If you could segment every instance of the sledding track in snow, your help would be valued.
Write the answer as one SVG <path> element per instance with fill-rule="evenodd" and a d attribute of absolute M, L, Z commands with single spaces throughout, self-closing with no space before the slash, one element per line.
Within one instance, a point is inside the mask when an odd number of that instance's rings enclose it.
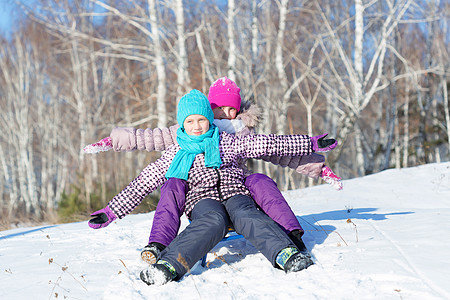
<path fill-rule="evenodd" d="M 432 280 L 418 268 L 409 256 L 402 249 L 402 247 L 383 230 L 378 227 L 372 220 L 368 220 L 368 222 L 379 234 L 383 236 L 385 240 L 389 242 L 397 251 L 401 257 L 407 264 L 410 269 L 406 268 L 403 264 L 397 262 L 398 265 L 404 269 L 409 272 L 414 272 L 417 277 L 421 279 L 421 281 L 427 285 L 431 290 L 438 294 L 445 299 L 450 299 L 450 294 L 435 284 L 434 284 Z M 398 261 L 395 258 L 394 261 Z"/>

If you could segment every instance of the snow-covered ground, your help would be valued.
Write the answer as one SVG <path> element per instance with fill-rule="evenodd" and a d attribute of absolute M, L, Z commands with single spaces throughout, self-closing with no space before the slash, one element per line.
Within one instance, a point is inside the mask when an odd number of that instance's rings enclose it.
<path fill-rule="evenodd" d="M 0 232 L 0 299 L 213 299 L 425 299 L 450 299 L 450 162 L 398 170 L 389 170 L 369 176 L 344 181 L 344 190 L 339 192 L 326 185 L 284 193 L 305 230 L 304 240 L 314 256 L 315 264 L 306 270 L 288 275 L 272 266 L 251 244 L 242 239 L 221 243 L 208 254 L 209 267 L 203 268 L 198 264 L 179 282 L 172 282 L 160 287 L 149 287 L 139 280 L 139 272 L 147 265 L 140 260 L 140 250 L 146 244 L 154 213 L 127 216 L 100 230 L 89 229 L 86 222 L 9 230 Z M 183 219 L 183 226 L 187 226 L 187 220 Z"/>

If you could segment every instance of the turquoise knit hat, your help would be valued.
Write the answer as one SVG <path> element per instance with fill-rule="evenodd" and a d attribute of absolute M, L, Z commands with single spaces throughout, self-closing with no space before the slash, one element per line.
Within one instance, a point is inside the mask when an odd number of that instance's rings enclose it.
<path fill-rule="evenodd" d="M 177 121 L 181 128 L 184 128 L 183 124 L 186 118 L 190 115 L 196 114 L 205 116 L 209 121 L 212 126 L 214 119 L 214 114 L 211 108 L 208 98 L 201 92 L 195 89 L 194 89 L 182 97 L 179 102 L 177 110 Z"/>

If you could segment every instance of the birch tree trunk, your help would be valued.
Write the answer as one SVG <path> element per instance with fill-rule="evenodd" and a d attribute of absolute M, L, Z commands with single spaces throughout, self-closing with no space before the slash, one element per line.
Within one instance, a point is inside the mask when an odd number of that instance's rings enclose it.
<path fill-rule="evenodd" d="M 252 0 L 252 11 L 251 32 L 251 36 L 252 36 L 251 40 L 251 44 L 252 72 L 254 72 L 256 67 L 256 61 L 258 53 L 258 20 L 257 13 L 258 1 L 256 0 Z"/>
<path fill-rule="evenodd" d="M 427 115 L 426 114 L 429 108 L 428 102 L 425 102 L 430 99 L 420 90 L 417 93 L 417 99 L 419 110 L 418 138 L 418 142 L 416 144 L 416 152 L 417 162 L 421 164 L 427 163 L 427 156 L 425 152 L 425 143 L 427 143 L 426 126 Z"/>
<path fill-rule="evenodd" d="M 430 83 L 430 87 L 429 87 L 431 99 L 431 108 L 432 120 L 431 120 L 433 131 L 432 138 L 433 136 L 433 144 L 440 140 L 439 132 L 439 128 L 440 122 L 438 119 L 438 94 L 441 94 L 438 87 L 434 93 L 430 92 L 439 80 L 434 80 L 435 76 L 432 76 L 433 83 Z M 441 68 L 444 69 L 443 61 L 440 61 L 440 53 L 436 53 L 439 55 L 432 55 L 435 53 L 434 49 L 434 45 L 437 44 L 434 38 L 436 29 L 434 29 L 438 27 L 438 22 L 430 22 L 430 32 L 433 31 L 430 38 L 432 40 L 428 43 L 430 44 L 429 51 L 433 58 L 430 61 L 430 67 L 434 65 L 441 65 Z M 440 150 L 438 146 L 435 146 L 432 152 L 434 152 L 434 161 L 431 156 L 431 161 L 439 163 L 441 162 Z M 431 3 L 432 9 L 432 15 L 439 15 L 439 4 L 440 0 L 436 0 Z M 444 106 L 446 103 L 444 101 Z M 441 73 L 445 73 L 445 71 Z M 432 155 L 432 153 L 429 154 Z"/>
<path fill-rule="evenodd" d="M 385 144 L 386 146 L 384 157 L 384 163 L 381 167 L 381 170 L 388 169 L 390 165 L 391 160 L 392 146 L 394 143 L 394 149 L 397 149 L 396 145 L 396 131 L 398 120 L 397 121 L 398 115 L 398 109 L 397 102 L 398 104 L 397 93 L 397 81 L 391 80 L 390 87 L 386 90 L 390 91 L 388 93 L 389 105 L 386 106 L 386 131 L 387 135 Z M 396 57 L 392 57 L 389 68 L 391 69 L 391 78 L 395 78 L 396 75 L 400 73 Z M 392 44 L 394 48 L 398 49 L 398 32 L 396 29 L 395 35 L 392 39 Z"/>
<path fill-rule="evenodd" d="M 443 72 L 444 73 L 440 77 L 443 99 L 444 112 L 446 124 L 447 142 L 447 160 L 450 160 L 450 118 L 449 105 L 450 105 L 448 96 L 448 92 L 447 73 Z M 450 61 L 448 61 L 448 48 L 443 40 L 439 49 L 439 53 L 441 64 L 444 70 L 450 69 Z M 446 37 L 448 33 L 448 18 L 443 18 L 442 22 L 443 32 L 442 36 Z"/>
<path fill-rule="evenodd" d="M 409 125 L 409 106 L 410 98 L 409 100 L 410 92 L 410 88 L 409 79 L 406 84 L 405 93 L 405 101 L 403 109 L 404 120 L 403 121 L 404 125 L 403 140 L 402 146 L 403 150 L 403 160 L 402 165 L 403 169 L 408 167 L 409 153 L 409 138 L 410 134 Z"/>
<path fill-rule="evenodd" d="M 389 95 L 392 102 L 386 108 L 386 137 L 385 148 L 386 146 L 384 157 L 384 162 L 381 168 L 383 170 L 389 168 L 390 163 L 390 159 L 392 147 L 392 143 L 394 138 L 395 125 L 397 116 L 397 99 L 395 83 L 392 83 Z"/>
<path fill-rule="evenodd" d="M 273 45 L 272 41 L 272 37 L 275 33 L 274 32 L 274 25 L 270 22 L 272 13 L 271 2 L 266 2 L 263 8 L 263 14 L 265 19 L 268 20 L 265 25 L 266 27 L 262 33 L 266 41 L 264 49 L 265 65 L 264 70 L 270 70 L 273 68 L 272 59 Z M 260 93 L 261 95 L 260 100 L 263 107 L 265 108 L 262 112 L 262 120 L 260 128 L 261 128 L 262 132 L 267 134 L 271 132 L 272 122 L 272 115 L 269 113 L 275 109 L 274 100 L 276 94 L 274 90 L 266 86 L 263 86 L 265 93 Z M 268 164 L 264 164 L 264 168 L 268 169 Z"/>
<path fill-rule="evenodd" d="M 190 90 L 190 79 L 188 75 L 188 60 L 186 48 L 186 36 L 184 24 L 184 8 L 182 0 L 175 0 L 175 12 L 177 29 L 178 41 L 178 72 L 177 81 L 178 85 L 177 90 L 177 100 L 188 91 Z"/>
<path fill-rule="evenodd" d="M 450 120 L 449 103 L 448 92 L 446 76 L 441 76 L 441 82 L 443 98 L 444 112 L 446 122 L 447 140 L 447 159 L 450 159 Z"/>
<path fill-rule="evenodd" d="M 284 134 L 287 122 L 287 107 L 290 96 L 291 95 L 286 93 L 288 86 L 288 82 L 286 74 L 284 69 L 283 56 L 284 32 L 285 34 L 288 0 L 281 0 L 281 2 L 279 5 L 279 23 L 277 37 L 277 41 L 275 47 L 275 67 L 277 71 L 278 78 L 280 86 L 280 93 L 278 105 L 278 116 L 276 124 L 276 134 Z"/>
<path fill-rule="evenodd" d="M 364 9 L 362 4 L 362 0 L 355 0 L 355 35 L 354 58 L 354 63 L 356 76 L 354 77 L 353 86 L 353 99 L 354 107 L 359 108 L 361 105 L 363 90 L 362 84 L 363 78 L 363 45 L 364 23 Z M 362 135 L 359 126 L 355 126 L 355 133 L 354 137 L 355 141 L 356 159 L 356 163 L 357 173 L 359 177 L 365 175 L 365 163 L 362 144 Z"/>
<path fill-rule="evenodd" d="M 203 45 L 202 38 L 200 32 L 203 27 L 203 26 L 198 27 L 200 28 L 196 28 L 195 33 L 196 40 L 198 48 L 202 62 L 202 67 L 203 73 L 207 73 L 203 76 L 202 75 L 203 81 L 203 85 L 205 76 L 211 83 L 214 82 L 214 79 L 205 50 Z"/>
<path fill-rule="evenodd" d="M 37 112 L 35 126 L 35 130 L 37 138 L 36 144 L 33 150 L 38 153 L 41 167 L 35 172 L 41 176 L 39 186 L 42 210 L 47 216 L 52 214 L 55 207 L 54 190 L 53 186 L 54 182 L 54 175 L 57 174 L 57 166 L 58 162 L 55 144 L 58 138 L 58 130 L 53 129 L 61 124 L 60 120 L 55 120 L 53 116 L 60 108 L 53 102 L 53 95 L 49 95 L 45 90 L 45 72 L 44 68 L 40 66 L 40 59 L 34 60 L 35 80 L 36 80 L 34 88 L 36 100 L 34 106 Z M 34 56 L 39 57 L 39 50 L 33 47 Z"/>
<path fill-rule="evenodd" d="M 15 177 L 16 172 L 15 165 L 12 161 L 12 155 L 6 156 L 1 143 L 0 144 L 0 161 L 5 185 L 2 187 L 2 194 L 0 194 L 2 197 L 1 203 L 3 204 L 2 206 L 6 208 L 6 216 L 11 220 L 14 216 L 15 209 L 17 208 L 19 197 L 18 192 L 16 186 L 16 175 Z M 8 202 L 6 202 L 6 198 L 3 193 L 5 189 L 8 190 Z"/>
<path fill-rule="evenodd" d="M 151 37 L 153 44 L 155 55 L 154 62 L 155 60 L 156 71 L 158 80 L 157 91 L 157 96 L 156 103 L 158 114 L 158 120 L 157 127 L 161 128 L 166 127 L 168 122 L 166 105 L 167 99 L 166 76 L 163 57 L 163 52 L 160 40 L 160 32 L 158 24 L 158 20 L 156 7 L 155 0 L 148 0 L 148 7 L 151 30 Z"/>
<path fill-rule="evenodd" d="M 401 167 L 401 148 L 400 133 L 399 124 L 398 111 L 397 109 L 396 114 L 394 128 L 394 135 L 395 159 L 395 167 L 396 169 L 400 169 Z"/>
<path fill-rule="evenodd" d="M 431 102 L 431 106 L 432 112 L 431 110 L 432 118 L 432 127 L 434 132 L 433 133 L 433 142 L 438 141 L 440 140 L 439 133 L 439 123 L 440 123 L 438 119 L 438 110 L 437 95 L 433 96 Z M 440 153 L 439 148 L 438 146 L 435 146 L 434 149 L 434 160 L 431 160 L 437 163 L 440 163 L 441 161 Z"/>
<path fill-rule="evenodd" d="M 234 33 L 234 20 L 236 12 L 235 11 L 235 0 L 228 0 L 227 26 L 228 48 L 229 46 L 228 53 L 228 76 L 231 80 L 236 81 L 236 49 Z"/>

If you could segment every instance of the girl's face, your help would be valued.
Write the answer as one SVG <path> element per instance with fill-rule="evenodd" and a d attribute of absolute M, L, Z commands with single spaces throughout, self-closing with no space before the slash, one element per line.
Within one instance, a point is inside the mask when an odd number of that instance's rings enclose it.
<path fill-rule="evenodd" d="M 237 112 L 236 108 L 229 106 L 220 106 L 222 107 L 217 107 L 213 109 L 214 117 L 214 119 L 229 119 L 231 120 L 236 118 Z"/>
<path fill-rule="evenodd" d="M 205 116 L 196 114 L 192 114 L 194 115 L 189 115 L 184 121 L 183 126 L 185 130 L 186 134 L 190 135 L 199 136 L 207 132 L 208 131 L 210 126 L 209 121 Z"/>

